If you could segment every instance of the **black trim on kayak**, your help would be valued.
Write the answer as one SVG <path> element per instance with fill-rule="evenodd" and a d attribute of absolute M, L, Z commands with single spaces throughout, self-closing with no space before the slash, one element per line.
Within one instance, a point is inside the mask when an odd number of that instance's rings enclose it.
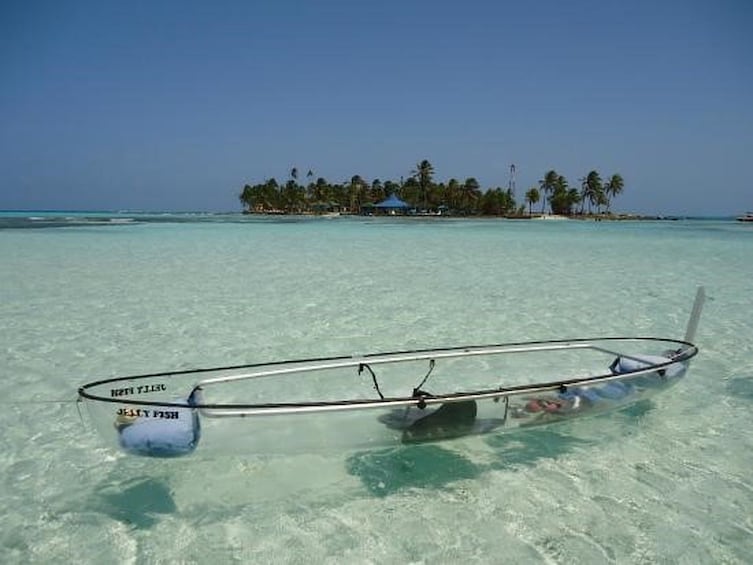
<path fill-rule="evenodd" d="M 78 389 L 79 396 L 92 401 L 141 406 L 151 406 L 225 410 L 317 408 L 372 405 L 377 408 L 392 405 L 429 404 L 458 401 L 473 397 L 483 396 L 500 398 L 526 391 L 556 390 L 586 383 L 596 383 L 608 380 L 621 380 L 637 374 L 653 372 L 693 358 L 698 352 L 698 347 L 688 341 L 651 337 L 600 337 L 508 343 L 410 350 L 360 355 L 314 358 L 185 370 L 162 372 L 104 379 L 85 384 Z M 106 384 L 157 377 L 164 377 L 296 364 L 352 360 L 357 363 L 378 357 L 427 354 L 442 352 L 470 353 L 489 348 L 572 344 L 610 341 L 657 342 L 678 345 L 677 356 L 665 362 L 616 375 L 612 373 L 532 384 L 439 395 L 428 397 L 393 397 L 378 399 L 359 399 L 311 402 L 250 404 L 193 404 L 174 402 L 142 400 L 105 397 L 89 393 L 88 389 Z M 201 385 L 197 385 L 193 390 L 197 390 Z M 501 351 L 493 354 L 505 354 Z"/>

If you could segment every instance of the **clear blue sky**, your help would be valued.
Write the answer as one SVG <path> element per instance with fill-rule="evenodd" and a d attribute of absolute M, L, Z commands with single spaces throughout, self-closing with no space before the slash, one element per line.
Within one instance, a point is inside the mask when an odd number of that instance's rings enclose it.
<path fill-rule="evenodd" d="M 240 210 L 237 195 L 244 184 L 285 177 L 293 166 L 337 182 L 358 174 L 369 180 L 406 177 L 420 159 L 430 159 L 440 180 L 475 176 L 484 187 L 507 186 L 509 164 L 517 164 L 519 197 L 552 167 L 574 184 L 592 168 L 605 176 L 618 172 L 626 179 L 625 193 L 615 201 L 616 209 L 647 213 L 724 215 L 753 209 L 753 186 L 746 172 L 753 159 L 753 6 L 748 0 L 432 1 L 353 0 L 212 2 L 5 0 L 0 5 L 0 209 L 99 209 Z"/>

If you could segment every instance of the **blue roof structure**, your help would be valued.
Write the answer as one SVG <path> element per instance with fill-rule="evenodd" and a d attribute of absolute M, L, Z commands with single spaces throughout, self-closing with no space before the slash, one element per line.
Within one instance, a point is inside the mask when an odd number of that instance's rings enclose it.
<path fill-rule="evenodd" d="M 413 207 L 399 198 L 395 194 L 391 194 L 387 199 L 375 205 L 376 208 L 391 209 L 405 209 Z"/>

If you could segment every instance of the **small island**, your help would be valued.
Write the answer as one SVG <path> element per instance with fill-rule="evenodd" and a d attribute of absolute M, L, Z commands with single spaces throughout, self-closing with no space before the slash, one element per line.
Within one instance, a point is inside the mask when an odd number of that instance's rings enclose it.
<path fill-rule="evenodd" d="M 521 219 L 542 218 L 615 219 L 642 219 L 638 216 L 611 212 L 611 203 L 624 189 L 624 180 L 620 174 L 612 174 L 605 182 L 597 171 L 592 170 L 579 180 L 580 188 L 571 187 L 567 179 L 553 170 L 548 171 L 535 187 L 528 188 L 521 203 L 516 200 L 514 180 L 515 167 L 511 165 L 511 176 L 507 188 L 491 187 L 484 190 L 473 176 L 461 181 L 454 178 L 441 182 L 434 182 L 434 166 L 426 159 L 417 164 L 408 177 L 399 181 L 374 179 L 370 183 L 357 174 L 344 183 L 332 183 L 321 177 L 314 179 L 313 170 L 306 173 L 306 184 L 299 183 L 299 171 L 295 166 L 291 169 L 288 180 L 281 184 L 274 177 L 255 185 L 246 184 L 239 195 L 245 214 L 260 214 L 335 215 L 340 214 L 365 215 L 479 216 Z"/>

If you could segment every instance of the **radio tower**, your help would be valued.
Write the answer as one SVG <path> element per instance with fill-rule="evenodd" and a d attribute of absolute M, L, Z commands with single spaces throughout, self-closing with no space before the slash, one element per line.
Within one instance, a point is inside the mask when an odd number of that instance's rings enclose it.
<path fill-rule="evenodd" d="M 509 176 L 508 189 L 513 197 L 515 196 L 516 184 L 515 176 L 516 172 L 516 168 L 514 164 L 510 164 L 510 172 Z"/>

